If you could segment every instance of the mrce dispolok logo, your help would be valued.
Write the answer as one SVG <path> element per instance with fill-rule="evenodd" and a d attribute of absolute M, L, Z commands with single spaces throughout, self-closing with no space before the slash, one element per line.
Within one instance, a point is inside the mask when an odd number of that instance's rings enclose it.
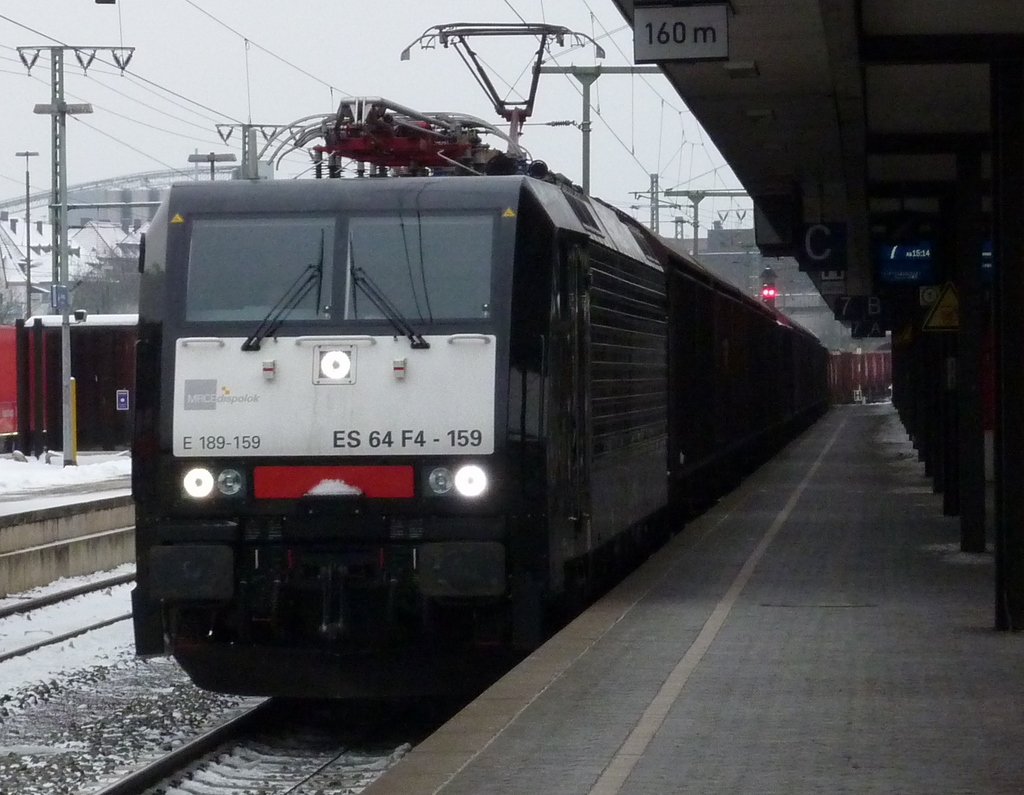
<path fill-rule="evenodd" d="M 234 394 L 227 386 L 218 386 L 218 379 L 184 379 L 184 410 L 215 410 L 220 405 L 249 404 L 259 402 L 260 395 L 251 393 Z"/>

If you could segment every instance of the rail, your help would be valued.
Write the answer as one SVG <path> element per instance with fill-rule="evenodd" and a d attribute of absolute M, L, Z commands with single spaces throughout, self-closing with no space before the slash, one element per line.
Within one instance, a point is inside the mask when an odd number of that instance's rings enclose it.
<path fill-rule="evenodd" d="M 126 775 L 122 778 L 92 793 L 92 795 L 139 795 L 216 750 L 220 746 L 233 741 L 248 732 L 261 721 L 274 705 L 273 701 L 268 699 L 236 717 L 175 749 L 166 755 Z"/>

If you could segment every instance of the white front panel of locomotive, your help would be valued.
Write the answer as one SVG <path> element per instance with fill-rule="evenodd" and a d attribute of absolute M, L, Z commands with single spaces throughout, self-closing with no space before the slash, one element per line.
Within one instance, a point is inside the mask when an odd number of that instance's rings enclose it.
<path fill-rule="evenodd" d="M 180 457 L 241 456 L 363 456 L 461 454 L 486 454 L 494 452 L 495 374 L 496 346 L 493 334 L 428 335 L 429 349 L 412 349 L 407 338 L 323 336 L 262 340 L 260 351 L 241 352 L 242 338 L 188 338 L 177 340 L 173 416 L 173 451 Z"/>

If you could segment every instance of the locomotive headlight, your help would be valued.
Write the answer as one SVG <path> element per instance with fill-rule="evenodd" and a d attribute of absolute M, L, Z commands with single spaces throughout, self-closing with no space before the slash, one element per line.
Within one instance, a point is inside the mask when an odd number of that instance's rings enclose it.
<path fill-rule="evenodd" d="M 311 360 L 313 383 L 317 385 L 338 386 L 355 384 L 357 372 L 357 348 L 350 346 L 340 346 L 332 344 L 315 346 Z M 372 343 L 374 338 L 367 338 Z"/>
<path fill-rule="evenodd" d="M 428 476 L 428 485 L 432 493 L 436 495 L 443 495 L 449 493 L 452 489 L 454 485 L 454 478 L 451 470 L 444 467 L 439 467 L 432 469 Z"/>
<path fill-rule="evenodd" d="M 464 465 L 456 471 L 454 477 L 454 485 L 457 492 L 464 497 L 474 498 L 483 494 L 487 487 L 487 478 L 483 469 L 475 465 Z"/>
<path fill-rule="evenodd" d="M 228 468 L 223 470 L 217 475 L 216 482 L 216 488 L 222 494 L 230 497 L 238 494 L 241 490 L 244 483 L 242 473 L 235 469 Z"/>
<path fill-rule="evenodd" d="M 182 483 L 183 489 L 188 496 L 197 499 L 203 499 L 209 497 L 213 491 L 215 484 L 215 480 L 212 474 L 208 469 L 198 467 L 190 470 L 184 475 Z"/>
<path fill-rule="evenodd" d="M 352 368 L 351 358 L 348 352 L 341 350 L 328 350 L 324 351 L 320 351 L 320 356 L 319 369 L 322 376 L 332 380 L 342 380 L 348 377 Z"/>

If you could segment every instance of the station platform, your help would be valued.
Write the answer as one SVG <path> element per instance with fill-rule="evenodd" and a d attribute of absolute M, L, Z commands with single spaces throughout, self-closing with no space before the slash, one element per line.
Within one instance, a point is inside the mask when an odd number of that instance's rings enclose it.
<path fill-rule="evenodd" d="M 473 702 L 363 791 L 365 795 L 500 795 L 646 795 L 666 793 L 788 795 L 831 793 L 995 794 L 1024 792 L 1024 636 L 994 631 L 994 556 L 959 552 L 959 519 L 946 517 L 890 405 L 838 406 L 706 514 L 695 520 L 634 574 Z"/>

